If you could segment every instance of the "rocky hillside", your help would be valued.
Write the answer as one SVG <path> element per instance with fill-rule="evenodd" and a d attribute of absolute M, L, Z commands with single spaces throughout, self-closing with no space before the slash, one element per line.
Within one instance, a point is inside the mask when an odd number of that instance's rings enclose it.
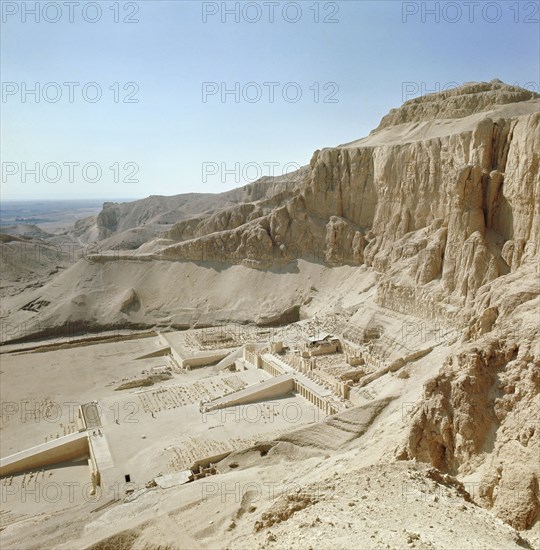
<path fill-rule="evenodd" d="M 114 249 L 135 249 L 169 229 L 179 221 L 190 219 L 199 215 L 206 216 L 248 201 L 258 201 L 275 195 L 288 196 L 297 188 L 305 169 L 279 177 L 264 177 L 251 184 L 219 194 L 199 193 L 190 193 L 171 196 L 153 196 L 133 202 L 119 203 L 106 202 L 98 215 L 81 219 L 75 224 L 73 235 L 83 242 L 99 242 L 101 250 Z"/>
<path fill-rule="evenodd" d="M 470 83 L 462 87 L 454 88 L 438 93 L 425 95 L 407 101 L 399 109 L 392 109 L 381 121 L 380 126 L 371 133 L 401 124 L 415 122 L 421 122 L 444 119 L 454 119 L 466 117 L 484 111 L 489 111 L 495 106 L 523 102 L 531 99 L 536 95 L 530 91 L 514 86 L 505 85 L 502 81 L 496 79 L 488 83 Z"/>
<path fill-rule="evenodd" d="M 475 84 L 409 102 L 383 119 L 380 129 L 358 142 L 315 152 L 298 193 L 266 213 L 262 205 L 248 203 L 222 211 L 218 215 L 199 217 L 178 224 L 164 236 L 177 242 L 162 249 L 155 257 L 173 260 L 215 260 L 261 268 L 301 257 L 318 259 L 330 265 L 350 264 L 371 266 L 382 274 L 378 297 L 382 306 L 456 323 L 465 323 L 473 312 L 481 313 L 487 297 L 479 303 L 477 291 L 497 278 L 534 267 L 540 250 L 540 187 L 539 164 L 540 138 L 540 101 L 537 94 L 495 82 Z"/>
<path fill-rule="evenodd" d="M 94 221 L 81 222 L 76 229 L 88 238 L 109 239 L 104 248 L 122 248 L 117 254 L 105 253 L 85 258 L 38 290 L 5 303 L 5 316 L 13 322 L 43 327 L 62 326 L 67 322 L 132 326 L 186 326 L 223 320 L 255 323 L 286 322 L 333 310 L 351 316 L 362 313 L 361 294 L 385 316 L 410 315 L 430 333 L 440 334 L 441 360 L 433 364 L 433 376 L 427 381 L 405 437 L 394 450 L 395 458 L 428 462 L 447 473 L 479 481 L 482 503 L 518 529 L 530 529 L 539 522 L 540 430 L 540 95 L 497 82 L 472 83 L 457 89 L 412 100 L 385 116 L 377 129 L 362 140 L 314 152 L 309 165 L 287 181 L 270 179 L 218 196 L 180 196 L 170 199 L 151 197 L 133 204 L 107 205 Z M 47 302 L 40 310 L 23 310 L 24 303 Z M 124 308 L 125 295 L 138 307 Z M 134 253 L 124 250 L 142 244 Z"/>
<path fill-rule="evenodd" d="M 495 82 L 467 84 L 461 88 L 409 101 L 386 116 L 377 130 L 357 142 L 315 151 L 308 166 L 285 178 L 266 178 L 243 188 L 218 195 L 180 195 L 173 197 L 153 197 L 132 203 L 107 204 L 97 218 L 83 220 L 74 228 L 81 240 L 97 240 L 104 253 L 85 257 L 85 264 L 74 266 L 77 281 L 64 280 L 52 286 L 63 290 L 48 309 L 38 313 L 44 325 L 61 323 L 65 316 L 80 318 L 65 302 L 82 292 L 80 273 L 85 272 L 89 281 L 99 279 L 107 288 L 107 273 L 116 278 L 121 269 L 140 270 L 136 265 L 146 264 L 135 292 L 145 293 L 152 281 L 155 262 L 165 262 L 180 278 L 191 262 L 202 268 L 212 262 L 221 270 L 237 265 L 265 272 L 288 269 L 300 259 L 321 266 L 364 266 L 378 273 L 377 302 L 380 306 L 463 329 L 467 327 L 471 337 L 491 330 L 500 314 L 506 315 L 535 296 L 540 242 L 540 100 L 538 94 Z M 81 321 L 94 322 L 94 312 L 104 311 L 111 322 L 152 324 L 176 311 L 154 293 L 145 298 L 137 319 L 117 316 L 101 303 L 105 292 Z M 199 292 L 193 288 L 181 308 L 201 312 Z M 251 316 L 236 315 L 234 321 L 253 321 L 264 315 L 262 306 L 251 306 Z M 215 310 L 210 302 L 202 311 L 208 313 L 206 323 L 224 312 L 222 303 Z M 279 305 L 284 311 L 299 304 L 292 292 Z M 120 279 L 113 285 L 123 293 L 129 281 Z M 115 275 L 107 264 L 115 264 Z M 17 303 L 7 307 L 14 313 Z"/>

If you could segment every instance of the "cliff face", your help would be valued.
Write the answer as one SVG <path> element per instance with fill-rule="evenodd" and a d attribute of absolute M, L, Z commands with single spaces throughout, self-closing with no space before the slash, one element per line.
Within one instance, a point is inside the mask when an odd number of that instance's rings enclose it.
<path fill-rule="evenodd" d="M 359 142 L 315 152 L 296 194 L 280 200 L 251 202 L 208 216 L 181 222 L 164 236 L 178 242 L 160 252 L 161 258 L 190 260 L 211 259 L 263 268 L 299 257 L 313 258 L 332 265 L 365 263 L 381 273 L 378 298 L 381 305 L 404 312 L 432 317 L 450 324 L 466 324 L 473 313 L 478 313 L 477 291 L 492 281 L 538 259 L 540 247 L 540 176 L 539 168 L 540 134 L 540 101 L 530 92 L 496 82 L 476 84 L 409 102 L 383 119 L 379 130 Z"/>
<path fill-rule="evenodd" d="M 423 397 L 395 456 L 429 462 L 446 472 L 479 478 L 479 498 L 505 520 L 519 528 L 531 528 L 539 519 L 540 441 L 540 95 L 495 82 L 467 85 L 456 90 L 413 100 L 384 118 L 379 128 L 362 140 L 314 152 L 310 164 L 289 178 L 266 179 L 219 196 L 180 196 L 168 201 L 154 197 L 128 205 L 108 205 L 98 218 L 98 226 L 82 222 L 83 231 L 122 238 L 132 229 L 147 243 L 134 254 L 104 254 L 86 258 L 31 297 L 37 299 L 48 292 L 47 305 L 30 319 L 48 326 L 75 320 L 114 318 L 126 323 L 186 325 L 222 321 L 255 322 L 266 315 L 278 320 L 284 311 L 304 309 L 308 316 L 339 308 L 348 315 L 352 298 L 371 289 L 382 315 L 408 314 L 421 319 L 433 333 L 443 327 L 455 340 L 438 342 L 449 356 L 433 365 L 434 375 L 424 387 Z M 31 314 L 21 307 L 31 299 L 15 298 L 13 309 L 25 323 Z"/>
<path fill-rule="evenodd" d="M 540 101 L 538 95 L 497 82 L 468 85 L 453 91 L 413 100 L 386 116 L 377 130 L 364 140 L 315 152 L 298 193 L 280 206 L 267 211 L 251 203 L 221 216 L 197 222 L 197 228 L 187 234 L 189 238 L 162 250 L 159 257 L 195 259 L 205 257 L 260 268 L 304 256 L 331 265 L 369 265 L 379 273 L 377 300 L 381 306 L 432 321 L 433 329 L 441 324 L 463 335 L 459 351 L 447 359 L 439 373 L 424 387 L 424 398 L 412 420 L 409 437 L 396 455 L 428 462 L 445 471 L 464 475 L 480 471 L 479 499 L 517 529 L 531 528 L 539 518 L 540 442 L 539 436 L 540 408 Z"/>
<path fill-rule="evenodd" d="M 338 162 L 340 187 L 327 197 L 354 223 L 371 229 L 370 239 L 364 250 L 364 261 L 382 273 L 379 296 L 380 304 L 406 312 L 419 312 L 451 321 L 457 313 L 456 309 L 472 305 L 479 288 L 500 276 L 516 270 L 523 264 L 538 259 L 540 220 L 539 204 L 540 188 L 538 162 L 540 147 L 540 113 L 533 113 L 509 119 L 482 118 L 470 131 L 404 144 L 380 146 L 369 152 L 372 160 L 359 165 L 351 160 L 351 152 L 346 150 L 341 156 L 344 167 Z M 364 208 L 349 212 L 341 205 L 351 187 Z M 362 173 L 366 175 L 361 187 L 348 182 L 360 182 Z M 317 189 L 312 186 L 312 197 L 318 196 Z"/>
<path fill-rule="evenodd" d="M 197 218 L 211 227 L 213 222 L 208 223 L 207 218 L 215 213 L 234 210 L 237 204 L 241 210 L 243 204 L 250 201 L 266 203 L 267 209 L 290 198 L 297 189 L 306 169 L 302 169 L 277 177 L 264 177 L 252 183 L 220 194 L 202 193 L 190 193 L 171 196 L 151 196 L 137 201 L 120 203 L 105 202 L 101 211 L 97 216 L 91 216 L 77 221 L 72 234 L 83 242 L 99 242 L 101 250 L 114 249 L 135 249 L 160 235 L 178 240 L 199 236 L 205 232 L 191 233 L 184 228 L 193 228 Z M 233 215 L 238 224 L 245 223 L 246 219 Z"/>
<path fill-rule="evenodd" d="M 422 399 L 413 418 L 408 439 L 397 454 L 401 458 L 412 458 L 431 463 L 444 472 L 465 475 L 480 473 L 474 492 L 479 501 L 494 509 L 497 515 L 518 529 L 529 529 L 538 521 L 540 512 L 539 486 L 540 474 L 540 338 L 538 284 L 535 298 L 519 308 L 518 315 L 512 316 L 513 327 L 506 320 L 484 336 L 462 346 L 460 351 L 447 359 L 439 373 L 426 383 Z"/>

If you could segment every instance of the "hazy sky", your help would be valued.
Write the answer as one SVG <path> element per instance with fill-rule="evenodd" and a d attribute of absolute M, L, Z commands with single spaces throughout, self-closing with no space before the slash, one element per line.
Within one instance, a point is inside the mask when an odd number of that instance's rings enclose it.
<path fill-rule="evenodd" d="M 199 1 L 75 2 L 2 2 L 1 56 L 2 68 L 2 198 L 115 198 L 191 192 L 217 192 L 236 187 L 261 175 L 278 174 L 309 162 L 314 149 L 355 140 L 369 133 L 390 108 L 398 107 L 405 99 L 469 81 L 498 79 L 538 91 L 540 43 L 538 2 L 409 2 L 393 1 L 203 2 Z M 39 15 L 32 13 L 37 3 Z"/>

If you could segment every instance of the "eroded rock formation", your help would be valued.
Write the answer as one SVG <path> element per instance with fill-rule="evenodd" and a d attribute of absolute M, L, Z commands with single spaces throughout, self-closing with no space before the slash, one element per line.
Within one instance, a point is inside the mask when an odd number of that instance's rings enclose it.
<path fill-rule="evenodd" d="M 390 112 L 367 138 L 314 152 L 308 165 L 287 179 L 269 178 L 218 196 L 180 195 L 172 199 L 153 197 L 127 205 L 108 204 L 96 220 L 83 220 L 76 229 L 83 240 L 100 240 L 104 248 L 139 248 L 134 255 L 97 254 L 72 267 L 82 289 L 86 276 L 95 285 L 96 272 L 103 279 L 103 294 L 50 285 L 48 292 L 55 296 L 31 319 L 59 325 L 71 318 L 78 320 L 113 287 L 115 291 L 114 313 L 121 319 L 155 322 L 161 314 L 165 323 L 184 323 L 206 313 L 205 321 L 229 320 L 234 312 L 242 322 L 264 317 L 255 308 L 266 311 L 265 324 L 294 321 L 302 316 L 300 304 L 316 303 L 305 289 L 315 283 L 302 280 L 275 312 L 264 294 L 280 295 L 279 284 L 260 290 L 271 279 L 258 271 L 225 269 L 235 263 L 275 274 L 290 273 L 299 258 L 328 266 L 366 266 L 354 271 L 376 273 L 376 303 L 391 311 L 415 316 L 458 335 L 458 342 L 447 342 L 450 354 L 437 374 L 425 385 L 423 398 L 411 420 L 410 431 L 395 456 L 428 462 L 446 473 L 480 478 L 477 498 L 518 529 L 531 528 L 539 519 L 540 435 L 540 95 L 497 82 L 472 83 L 454 90 L 415 99 Z M 209 266 L 219 276 L 204 279 L 199 271 L 178 270 L 174 307 L 163 313 L 144 287 L 160 288 L 155 271 L 146 267 L 156 261 L 162 271 L 183 261 Z M 138 274 L 134 288 L 126 288 L 121 269 L 112 269 L 119 260 Z M 252 274 L 251 296 L 241 296 L 245 272 Z M 223 299 L 218 288 L 221 283 L 234 296 Z M 201 292 L 197 277 L 213 282 Z M 260 304 L 253 304 L 254 287 L 260 295 Z"/>
<path fill-rule="evenodd" d="M 440 372 L 425 387 L 424 400 L 413 420 L 409 440 L 397 455 L 429 462 L 445 472 L 464 475 L 481 470 L 479 498 L 505 520 L 521 530 L 532 526 L 539 516 L 540 442 L 540 313 L 539 306 L 540 212 L 540 102 L 537 94 L 495 82 L 469 84 L 462 88 L 409 101 L 399 109 L 391 111 L 369 137 L 346 145 L 316 151 L 297 194 L 271 210 L 252 202 L 202 220 L 190 220 L 167 235 L 180 241 L 164 249 L 158 256 L 171 259 L 211 259 L 263 268 L 301 257 L 314 258 L 329 265 L 364 264 L 380 272 L 377 299 L 382 306 L 465 331 L 460 351 L 449 357 Z"/>
<path fill-rule="evenodd" d="M 157 254 L 161 258 L 239 263 L 262 269 L 303 257 L 335 265 L 368 265 L 381 273 L 378 298 L 381 305 L 404 312 L 441 319 L 450 324 L 466 324 L 473 314 L 483 315 L 476 302 L 477 291 L 494 280 L 519 269 L 524 263 L 537 261 L 540 248 L 540 178 L 539 173 L 540 118 L 538 94 L 496 82 L 475 84 L 409 101 L 403 107 L 390 113 L 369 137 L 349 144 L 315 152 L 295 195 L 250 202 L 176 224 L 165 236 L 175 242 Z"/>

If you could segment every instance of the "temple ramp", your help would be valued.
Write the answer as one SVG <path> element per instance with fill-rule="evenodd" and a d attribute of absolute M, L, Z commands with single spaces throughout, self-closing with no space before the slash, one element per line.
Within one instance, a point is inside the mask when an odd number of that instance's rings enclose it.
<path fill-rule="evenodd" d="M 4 476 L 32 470 L 35 470 L 58 463 L 72 461 L 79 458 L 87 457 L 89 454 L 88 437 L 86 432 L 77 432 L 47 442 L 14 454 L 0 459 L 0 476 Z"/>
<path fill-rule="evenodd" d="M 221 398 L 219 398 L 205 404 L 205 410 L 209 411 L 237 405 L 253 403 L 259 401 L 264 401 L 285 395 L 294 391 L 294 377 L 290 374 L 284 374 L 250 386 Z"/>

